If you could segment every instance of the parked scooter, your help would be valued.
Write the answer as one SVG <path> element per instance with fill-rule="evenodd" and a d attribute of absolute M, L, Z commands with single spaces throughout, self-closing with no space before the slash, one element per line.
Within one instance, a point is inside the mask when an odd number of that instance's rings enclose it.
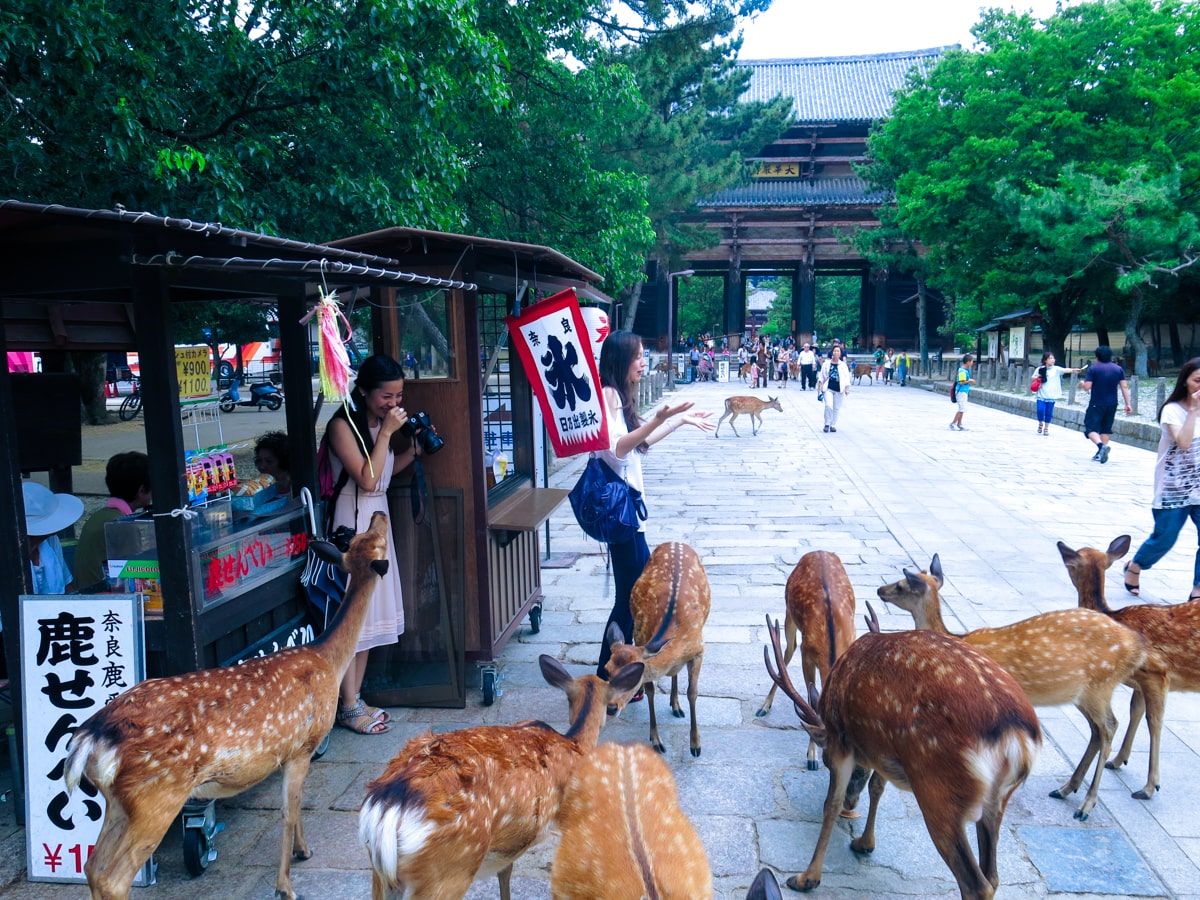
<path fill-rule="evenodd" d="M 240 379 L 234 379 L 230 384 L 229 390 L 221 396 L 219 401 L 221 412 L 232 412 L 236 406 L 248 406 L 260 409 L 277 410 L 282 406 L 284 398 L 282 391 L 276 386 L 268 382 L 248 385 L 249 396 L 243 396 L 240 390 L 241 384 Z"/>

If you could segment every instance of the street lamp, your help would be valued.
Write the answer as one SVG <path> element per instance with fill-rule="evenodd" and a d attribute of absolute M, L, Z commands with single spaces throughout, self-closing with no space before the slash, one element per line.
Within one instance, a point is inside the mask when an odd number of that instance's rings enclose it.
<path fill-rule="evenodd" d="M 673 353 L 674 337 L 673 333 L 674 317 L 674 301 L 673 286 L 675 277 L 691 277 L 694 273 L 694 269 L 687 269 L 668 274 L 668 350 L 667 361 L 668 389 L 673 389 L 675 385 L 675 372 L 673 364 Z"/>

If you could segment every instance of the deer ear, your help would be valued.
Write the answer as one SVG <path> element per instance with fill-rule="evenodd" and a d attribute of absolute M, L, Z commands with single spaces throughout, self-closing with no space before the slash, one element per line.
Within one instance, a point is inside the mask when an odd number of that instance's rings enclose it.
<path fill-rule="evenodd" d="M 905 568 L 902 571 L 909 586 L 913 591 L 922 592 L 927 589 L 927 585 L 921 577 L 919 573 L 915 573 Z"/>
<path fill-rule="evenodd" d="M 564 689 L 567 684 L 572 681 L 572 677 L 558 660 L 543 653 L 539 658 L 539 663 L 544 679 L 552 686 Z"/>
<path fill-rule="evenodd" d="M 610 678 L 610 684 L 613 690 L 620 694 L 631 691 L 642 685 L 645 674 L 645 665 L 639 661 L 627 665 Z"/>
<path fill-rule="evenodd" d="M 939 555 L 935 553 L 931 561 L 929 570 L 929 574 L 935 578 L 940 588 L 943 585 L 944 581 L 942 568 Z"/>
<path fill-rule="evenodd" d="M 610 644 L 619 643 L 625 643 L 625 639 L 620 627 L 615 623 L 611 623 L 605 635 Z"/>
<path fill-rule="evenodd" d="M 1129 535 L 1121 535 L 1114 539 L 1110 544 L 1107 550 L 1110 560 L 1115 560 L 1124 556 L 1128 551 L 1130 546 L 1131 540 Z"/>
<path fill-rule="evenodd" d="M 382 577 L 386 576 L 389 570 L 389 561 L 385 559 L 379 560 L 371 560 L 370 567 L 378 576 Z"/>
<path fill-rule="evenodd" d="M 652 654 L 656 654 L 662 650 L 671 640 L 671 637 L 664 637 L 651 641 L 645 648 L 646 652 Z"/>
<path fill-rule="evenodd" d="M 1064 563 L 1070 565 L 1079 559 L 1079 553 L 1061 541 L 1057 541 L 1057 546 Z"/>

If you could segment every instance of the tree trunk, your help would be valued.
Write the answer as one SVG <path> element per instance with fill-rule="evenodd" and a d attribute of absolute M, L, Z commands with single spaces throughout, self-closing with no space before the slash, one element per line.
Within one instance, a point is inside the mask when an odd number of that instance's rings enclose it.
<path fill-rule="evenodd" d="M 641 293 L 644 282 L 638 281 L 629 289 L 624 312 L 624 319 L 617 327 L 627 330 L 632 330 L 633 324 L 636 320 L 636 316 L 640 302 Z M 668 330 L 673 331 L 672 323 L 668 323 Z"/>
<path fill-rule="evenodd" d="M 1135 287 L 1131 294 L 1131 300 L 1125 324 L 1125 333 L 1127 342 L 1133 347 L 1135 355 L 1134 374 L 1143 377 L 1148 377 L 1148 359 L 1147 346 L 1140 333 L 1140 323 L 1144 302 L 1143 292 Z"/>
<path fill-rule="evenodd" d="M 1168 324 L 1168 332 L 1172 358 L 1174 366 L 1178 368 L 1182 366 L 1184 362 L 1182 343 L 1178 322 L 1173 319 Z"/>
<path fill-rule="evenodd" d="M 79 378 L 83 422 L 90 425 L 103 425 L 109 421 L 106 405 L 105 391 L 107 354 L 100 352 L 72 352 L 70 362 Z"/>
<path fill-rule="evenodd" d="M 917 327 L 919 346 L 919 353 L 923 371 L 928 372 L 927 312 L 927 295 L 925 277 L 919 273 L 916 277 L 917 293 Z"/>

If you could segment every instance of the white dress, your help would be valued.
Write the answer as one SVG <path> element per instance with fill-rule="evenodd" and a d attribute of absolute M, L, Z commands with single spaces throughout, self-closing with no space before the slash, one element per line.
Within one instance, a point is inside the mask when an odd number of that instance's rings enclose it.
<path fill-rule="evenodd" d="M 386 575 L 381 579 L 373 597 L 357 645 L 356 652 L 395 643 L 404 630 L 404 613 L 401 585 L 392 529 L 387 530 L 387 544 L 388 558 L 392 562 Z M 380 490 L 367 492 L 357 485 L 353 478 L 348 479 L 337 498 L 333 518 L 333 526 L 349 525 L 358 533 L 369 527 L 373 512 L 379 511 L 389 514 L 386 491 L 394 473 L 395 455 L 389 448 L 382 477 L 378 483 Z M 330 454 L 335 480 L 340 474 L 343 467 L 336 454 Z M 370 429 L 372 438 L 378 440 L 380 425 Z"/>

